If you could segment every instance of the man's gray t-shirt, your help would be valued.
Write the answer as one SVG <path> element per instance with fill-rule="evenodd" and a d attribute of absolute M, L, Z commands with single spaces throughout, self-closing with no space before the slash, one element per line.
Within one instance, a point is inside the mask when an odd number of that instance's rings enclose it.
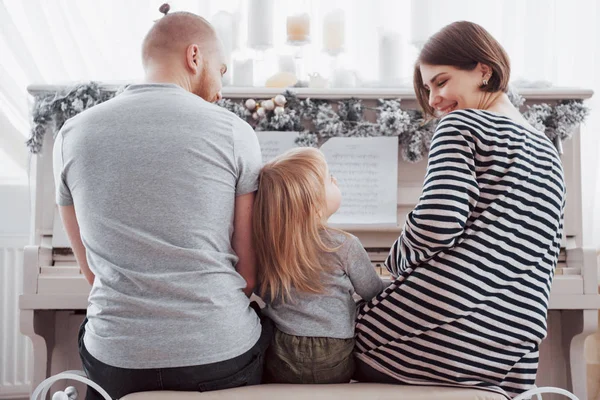
<path fill-rule="evenodd" d="M 356 236 L 331 229 L 322 232 L 322 239 L 328 247 L 334 248 L 339 247 L 335 252 L 321 254 L 321 261 L 328 270 L 321 275 L 324 288 L 324 293 L 306 293 L 297 291 L 293 286 L 291 290 L 291 299 L 283 302 L 279 299 L 271 299 L 268 294 L 263 299 L 267 305 L 264 313 L 273 320 L 280 331 L 290 335 L 312 337 L 325 337 L 345 339 L 354 337 L 356 306 L 353 296 L 354 292 L 366 301 L 370 300 L 383 291 L 384 285 L 371 263 L 368 255 Z"/>
<path fill-rule="evenodd" d="M 58 205 L 74 205 L 90 269 L 95 275 L 95 281 L 89 297 L 85 344 L 92 356 L 109 365 L 125 368 L 164 368 L 207 364 L 233 358 L 249 350 L 257 341 L 261 332 L 260 321 L 242 290 L 247 283 L 234 269 L 238 259 L 232 248 L 235 197 L 256 191 L 261 158 L 258 141 L 251 127 L 232 113 L 172 84 L 144 84 L 131 86 L 115 98 L 92 108 L 67 121 L 56 138 L 54 149 L 54 169 Z"/>

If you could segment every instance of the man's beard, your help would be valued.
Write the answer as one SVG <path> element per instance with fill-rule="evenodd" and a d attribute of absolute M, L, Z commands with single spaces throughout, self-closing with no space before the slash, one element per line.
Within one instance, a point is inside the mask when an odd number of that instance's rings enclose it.
<path fill-rule="evenodd" d="M 213 85 L 209 77 L 204 74 L 198 79 L 192 92 L 196 95 L 202 98 L 208 102 L 213 103 L 217 101 L 217 93 L 213 93 L 212 89 Z"/>

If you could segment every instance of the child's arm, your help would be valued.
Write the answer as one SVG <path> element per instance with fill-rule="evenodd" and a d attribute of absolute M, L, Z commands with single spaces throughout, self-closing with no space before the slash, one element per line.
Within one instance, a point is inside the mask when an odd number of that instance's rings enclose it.
<path fill-rule="evenodd" d="M 382 292 L 384 288 L 384 284 L 381 278 L 377 273 L 371 262 L 367 253 L 360 242 L 356 237 L 352 236 L 348 240 L 350 241 L 347 254 L 346 263 L 346 270 L 355 291 L 362 299 L 368 301 Z"/>

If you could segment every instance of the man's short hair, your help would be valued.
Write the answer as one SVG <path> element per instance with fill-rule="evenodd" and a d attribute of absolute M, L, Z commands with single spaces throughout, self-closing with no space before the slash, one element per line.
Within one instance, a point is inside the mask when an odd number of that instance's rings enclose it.
<path fill-rule="evenodd" d="M 185 50 L 191 44 L 197 44 L 204 52 L 213 50 L 218 42 L 217 36 L 215 31 L 211 24 L 204 18 L 192 13 L 186 12 L 176 12 L 167 14 L 156 22 L 149 31 L 144 39 L 142 47 L 142 59 L 144 66 L 152 59 L 159 58 Z"/>

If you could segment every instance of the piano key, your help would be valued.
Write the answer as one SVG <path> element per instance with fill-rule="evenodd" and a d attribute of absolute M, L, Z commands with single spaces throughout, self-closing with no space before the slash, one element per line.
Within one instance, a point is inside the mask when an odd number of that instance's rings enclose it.
<path fill-rule="evenodd" d="M 80 269 L 77 265 L 71 266 L 58 266 L 54 266 L 42 267 L 41 268 L 40 274 L 45 275 L 62 275 L 60 276 L 68 275 L 72 275 L 76 276 L 80 274 Z"/>

